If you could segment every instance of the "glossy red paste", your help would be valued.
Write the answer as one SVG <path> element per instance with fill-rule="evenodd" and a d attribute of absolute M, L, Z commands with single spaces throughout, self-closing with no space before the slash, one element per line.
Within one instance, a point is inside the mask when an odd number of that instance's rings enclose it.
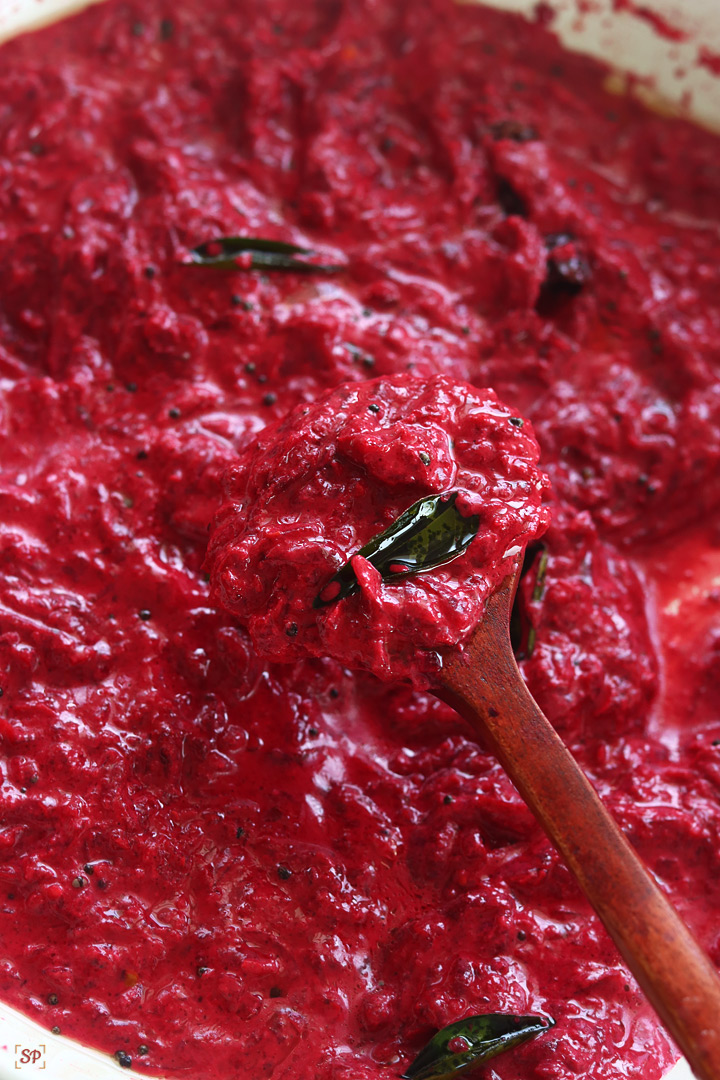
<path fill-rule="evenodd" d="M 392 681 L 407 679 L 420 688 L 438 668 L 438 649 L 461 645 L 482 617 L 487 597 L 514 568 L 525 546 L 547 528 L 549 514 L 540 507 L 547 480 L 536 468 L 539 448 L 526 422 L 503 406 L 491 390 L 480 391 L 442 375 L 422 380 L 404 375 L 345 385 L 322 396 L 311 406 L 298 405 L 280 425 L 266 428 L 229 471 L 224 482 L 226 501 L 215 521 L 207 559 L 218 600 L 247 627 L 259 655 L 285 662 L 308 656 L 329 657 L 350 668 L 360 668 Z M 449 564 L 384 582 L 379 570 L 356 552 L 420 499 L 452 491 L 459 493 L 455 504 L 463 519 L 478 518 L 477 532 L 465 552 Z M 350 559 L 360 589 L 354 594 L 318 607 L 335 572 Z"/>
<path fill-rule="evenodd" d="M 380 1080 L 398 1075 L 436 1029 L 469 1014 L 502 1010 L 555 1016 L 556 1028 L 488 1066 L 485 1080 L 656 1080 L 676 1056 L 575 885 L 502 772 L 451 710 L 425 694 L 316 658 L 266 665 L 237 621 L 211 600 L 203 566 L 209 524 L 222 502 L 221 479 L 263 427 L 337 386 L 383 376 L 448 377 L 494 389 L 512 412 L 531 420 L 552 485 L 552 526 L 530 553 L 513 628 L 525 678 L 654 872 L 720 963 L 720 718 L 720 573 L 717 522 L 720 503 L 720 148 L 714 136 L 602 92 L 603 69 L 561 52 L 547 31 L 504 15 L 434 0 L 114 0 L 0 50 L 0 911 L 0 995 L 46 1025 L 160 1076 L 289 1080 Z M 342 273 L 299 275 L 186 265 L 192 246 L 228 234 L 278 238 L 313 249 Z"/>

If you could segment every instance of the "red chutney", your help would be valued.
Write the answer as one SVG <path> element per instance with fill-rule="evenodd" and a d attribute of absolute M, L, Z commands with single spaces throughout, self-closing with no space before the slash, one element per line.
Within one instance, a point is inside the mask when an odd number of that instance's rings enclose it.
<path fill-rule="evenodd" d="M 657 1080 L 676 1055 L 567 872 L 498 766 L 449 708 L 414 688 L 353 674 L 331 659 L 264 664 L 239 622 L 212 603 L 203 570 L 208 524 L 221 505 L 221 477 L 263 427 L 338 385 L 379 377 L 445 375 L 495 392 L 533 425 L 553 487 L 551 527 L 530 555 L 514 622 L 523 674 L 653 871 L 720 963 L 720 741 L 718 591 L 703 578 L 691 634 L 682 635 L 670 594 L 680 557 L 708 567 L 720 500 L 720 146 L 714 136 L 603 93 L 601 67 L 564 53 L 541 26 L 439 0 L 176 0 L 112 1 L 0 49 L 0 824 L 1 995 L 37 1019 L 159 1075 L 307 1080 L 374 1080 L 396 1076 L 436 1029 L 469 1014 L 502 1010 L 555 1016 L 556 1028 L 487 1067 L 486 1080 Z M 291 241 L 346 269 L 331 277 L 185 266 L 188 249 L 212 237 L 236 233 Z M 658 630 L 671 629 L 672 658 L 663 657 Z"/>
<path fill-rule="evenodd" d="M 259 654 L 283 662 L 306 656 L 329 657 L 350 668 L 360 667 L 386 679 L 408 679 L 421 688 L 437 668 L 437 649 L 461 644 L 481 619 L 487 597 L 515 566 L 523 548 L 547 528 L 548 514 L 540 507 L 547 480 L 535 467 L 540 450 L 527 424 L 499 402 L 492 390 L 479 391 L 441 374 L 422 381 L 405 375 L 346 385 L 326 393 L 309 406 L 299 405 L 280 425 L 266 428 L 228 473 L 224 483 L 226 502 L 215 522 L 207 562 L 219 601 L 245 625 Z M 377 569 L 355 553 L 419 499 L 456 490 L 460 515 L 479 518 L 476 535 L 465 552 L 447 565 L 385 583 Z M 360 589 L 341 601 L 320 607 L 314 604 L 337 570 L 351 559 Z"/>

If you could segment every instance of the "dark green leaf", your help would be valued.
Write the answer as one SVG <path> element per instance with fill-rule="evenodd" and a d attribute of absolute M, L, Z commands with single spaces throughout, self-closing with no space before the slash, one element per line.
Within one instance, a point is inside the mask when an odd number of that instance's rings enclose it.
<path fill-rule="evenodd" d="M 290 270 L 296 272 L 316 272 L 333 273 L 343 268 L 339 266 L 312 263 L 295 257 L 313 255 L 312 251 L 286 242 L 261 238 L 233 236 L 218 238 L 201 244 L 192 249 L 190 253 L 193 263 L 223 269 L 239 269 L 238 257 L 249 253 L 251 257 L 250 269 L 269 269 Z"/>
<path fill-rule="evenodd" d="M 480 518 L 476 515 L 464 517 L 456 507 L 459 491 L 451 491 L 420 500 L 411 506 L 386 530 L 372 539 L 357 552 L 375 567 L 386 581 L 391 581 L 445 564 L 463 553 L 477 534 Z M 330 580 L 315 599 L 314 607 L 322 607 L 358 591 L 359 583 L 349 560 Z"/>
<path fill-rule="evenodd" d="M 537 574 L 532 596 L 533 602 L 538 602 L 543 598 L 545 587 L 545 579 L 547 570 L 548 558 L 549 558 L 547 550 L 543 549 L 539 561 Z"/>
<path fill-rule="evenodd" d="M 502 1053 L 519 1045 L 554 1026 L 554 1020 L 535 1016 L 521 1016 L 501 1014 L 487 1014 L 467 1018 L 447 1026 L 434 1036 L 402 1076 L 408 1080 L 451 1080 Z"/>

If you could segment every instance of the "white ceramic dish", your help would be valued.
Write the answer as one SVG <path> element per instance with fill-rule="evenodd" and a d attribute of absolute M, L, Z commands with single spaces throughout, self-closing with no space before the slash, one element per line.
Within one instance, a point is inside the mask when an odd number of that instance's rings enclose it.
<path fill-rule="evenodd" d="M 646 0 L 645 6 L 688 33 L 687 41 L 676 42 L 657 35 L 646 19 L 637 18 L 626 11 L 616 12 L 613 0 L 594 0 L 580 5 L 576 0 L 554 0 L 557 17 L 554 25 L 569 48 L 603 58 L 618 68 L 648 78 L 647 93 L 688 108 L 699 122 L 720 128 L 720 78 L 698 63 L 701 48 L 720 56 L 720 3 L 716 0 Z M 121 1068 L 114 1060 L 60 1036 L 55 1036 L 7 1005 L 0 1003 L 0 1080 L 17 1080 L 32 1076 L 50 1080 L 113 1080 L 133 1074 Z M 0 0 L 0 41 L 53 20 L 95 0 Z M 531 14 L 537 0 L 482 0 L 495 6 Z M 663 1080 L 692 1080 L 692 1075 L 685 1061 L 679 1061 Z M 579 7 L 590 9 L 579 15 Z"/>

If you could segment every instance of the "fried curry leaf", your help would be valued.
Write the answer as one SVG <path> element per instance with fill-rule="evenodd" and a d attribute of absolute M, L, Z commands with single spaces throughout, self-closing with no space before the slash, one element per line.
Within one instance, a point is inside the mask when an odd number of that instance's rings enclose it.
<path fill-rule="evenodd" d="M 457 507 L 458 491 L 451 491 L 422 499 L 412 505 L 387 529 L 372 539 L 357 552 L 375 567 L 387 582 L 414 573 L 429 570 L 449 562 L 464 552 L 477 534 L 480 519 L 477 515 L 463 516 Z M 314 607 L 322 607 L 358 591 L 359 585 L 350 560 L 333 576 L 314 601 Z"/>
<path fill-rule="evenodd" d="M 247 268 L 243 256 L 250 255 L 249 269 L 267 269 L 290 270 L 296 272 L 310 272 L 333 273 L 343 268 L 339 266 L 313 263 L 295 257 L 312 255 L 313 251 L 289 243 L 270 239 L 235 236 L 217 238 L 198 245 L 189 252 L 193 263 L 223 269 L 234 269 Z"/>
<path fill-rule="evenodd" d="M 538 602 L 542 600 L 545 589 L 545 581 L 549 556 L 547 550 L 543 548 L 539 561 L 535 584 L 533 589 L 532 598 L 533 602 Z"/>
<path fill-rule="evenodd" d="M 486 1014 L 470 1017 L 449 1025 L 436 1034 L 402 1075 L 407 1080 L 451 1080 L 502 1053 L 519 1045 L 554 1026 L 555 1020 L 534 1016 L 521 1016 L 502 1014 Z"/>

